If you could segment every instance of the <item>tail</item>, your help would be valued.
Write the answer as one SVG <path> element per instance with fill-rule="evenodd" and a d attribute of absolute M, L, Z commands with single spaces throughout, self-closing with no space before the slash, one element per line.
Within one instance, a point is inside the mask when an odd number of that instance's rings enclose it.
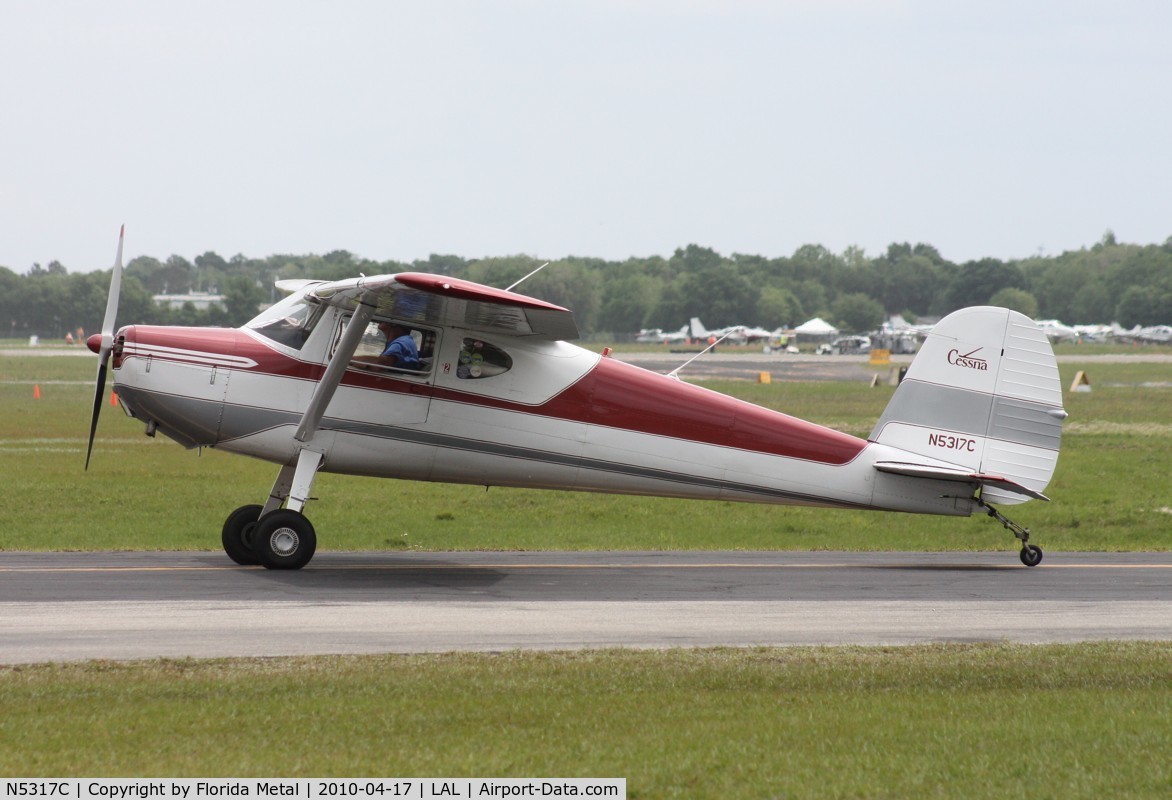
<path fill-rule="evenodd" d="M 996 307 L 971 307 L 949 314 L 931 332 L 868 439 L 905 451 L 897 460 L 885 460 L 874 465 L 881 471 L 914 476 L 970 481 L 980 486 L 982 500 L 1012 504 L 1046 498 L 1043 494 L 1057 463 L 1064 412 L 1057 364 L 1048 339 L 1033 321 L 1018 312 Z"/>

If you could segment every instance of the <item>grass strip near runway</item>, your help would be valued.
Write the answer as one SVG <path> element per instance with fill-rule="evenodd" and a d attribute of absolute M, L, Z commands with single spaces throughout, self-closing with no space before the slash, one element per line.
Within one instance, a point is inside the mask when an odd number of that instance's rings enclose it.
<path fill-rule="evenodd" d="M 0 773 L 7 776 L 364 776 L 627 777 L 630 797 L 1020 797 L 1043 798 L 1169 797 L 1172 784 L 1172 643 L 1104 643 L 1044 646 L 1001 645 L 674 651 L 466 654 L 52 665 L 0 668 Z"/>
<path fill-rule="evenodd" d="M 427 484 L 322 474 L 308 510 L 323 549 L 423 550 L 636 549 L 1016 550 L 1015 539 L 991 521 L 769 506 Z M 5 476 L 5 503 L 0 504 L 0 550 L 218 549 L 222 520 L 237 506 L 262 501 L 276 475 L 274 465 L 210 450 L 189 452 L 162 437 L 150 439 L 117 408 L 105 407 L 90 471 L 82 472 L 94 366 L 90 358 L 0 357 L 0 473 Z M 1066 395 L 1067 420 L 1057 472 L 1047 492 L 1054 501 L 1013 508 L 1009 515 L 1033 531 L 1035 540 L 1047 551 L 1165 551 L 1172 548 L 1172 494 L 1167 479 L 1172 436 L 1172 391 L 1168 364 L 1132 363 L 1088 365 L 1094 391 Z M 852 382 L 758 384 L 727 380 L 706 386 L 865 437 L 895 389 Z M 1081 366 L 1062 364 L 1064 386 Z"/>

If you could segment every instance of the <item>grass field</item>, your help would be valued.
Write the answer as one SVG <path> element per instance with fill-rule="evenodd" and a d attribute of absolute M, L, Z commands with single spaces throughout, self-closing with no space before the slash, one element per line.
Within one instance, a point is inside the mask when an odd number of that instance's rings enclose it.
<path fill-rule="evenodd" d="M 1015 549 L 1012 537 L 991 521 L 754 505 L 429 484 L 327 475 L 318 478 L 309 510 L 323 549 L 752 549 L 961 550 Z M 0 549 L 218 549 L 221 522 L 231 509 L 263 499 L 276 473 L 273 465 L 212 450 L 188 451 L 161 436 L 152 440 L 117 408 L 105 407 L 90 471 L 82 472 L 94 362 L 87 358 L 0 357 L 0 465 L 8 501 L 0 505 Z M 1094 391 L 1066 395 L 1067 421 L 1057 473 L 1047 492 L 1053 503 L 1031 502 L 1010 515 L 1034 531 L 1034 540 L 1048 550 L 1166 550 L 1172 547 L 1172 487 L 1168 480 L 1172 439 L 1172 367 L 1157 362 L 1087 365 Z M 728 381 L 706 385 L 764 405 L 865 437 L 894 389 L 862 383 L 755 383 Z M 1080 364 L 1062 365 L 1063 381 L 1067 386 Z"/>
<path fill-rule="evenodd" d="M 1077 646 L 981 646 L 480 654 L 66 665 L 0 669 L 0 774 L 62 776 L 324 776 L 627 777 L 628 797 L 1164 798 L 1172 789 L 1172 645 L 1132 643 Z"/>

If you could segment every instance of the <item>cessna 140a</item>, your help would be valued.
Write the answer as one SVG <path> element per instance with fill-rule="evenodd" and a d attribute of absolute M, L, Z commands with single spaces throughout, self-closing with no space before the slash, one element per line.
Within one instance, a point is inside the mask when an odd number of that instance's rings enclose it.
<path fill-rule="evenodd" d="M 190 448 L 206 446 L 265 459 L 281 465 L 267 501 L 233 510 L 222 526 L 222 546 L 231 560 L 276 569 L 300 569 L 316 552 L 316 532 L 303 511 L 318 471 L 418 480 L 966 516 L 981 509 L 1021 539 L 1023 564 L 1035 566 L 1043 556 L 1026 529 L 1006 519 L 992 506 L 1041 499 L 1056 465 L 1064 413 L 1056 361 L 1046 337 L 1029 318 L 1004 308 L 974 307 L 954 312 L 934 328 L 867 440 L 861 439 L 612 359 L 567 343 L 578 334 L 571 311 L 534 298 L 457 279 L 413 272 L 336 281 L 280 281 L 288 296 L 238 330 L 130 325 L 114 331 L 123 250 L 120 237 L 103 330 L 87 343 L 100 357 L 86 463 L 88 467 L 109 364 L 114 390 L 125 413 Z M 380 322 L 394 322 L 411 333 L 421 359 L 414 370 L 374 363 L 385 342 L 374 332 Z"/>

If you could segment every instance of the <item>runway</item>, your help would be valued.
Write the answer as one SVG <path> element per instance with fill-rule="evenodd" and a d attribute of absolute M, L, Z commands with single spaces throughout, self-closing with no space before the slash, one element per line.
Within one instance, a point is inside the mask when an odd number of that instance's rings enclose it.
<path fill-rule="evenodd" d="M 1047 554 L 1042 567 L 1022 567 L 1013 552 L 971 554 L 730 552 L 678 553 L 319 553 L 305 570 L 290 573 L 235 566 L 220 553 L 9 553 L 0 553 L 0 664 L 93 659 L 124 659 L 621 647 L 769 646 L 1001 641 L 1056 642 L 1120 639 L 1172 640 L 1172 554 Z"/>

